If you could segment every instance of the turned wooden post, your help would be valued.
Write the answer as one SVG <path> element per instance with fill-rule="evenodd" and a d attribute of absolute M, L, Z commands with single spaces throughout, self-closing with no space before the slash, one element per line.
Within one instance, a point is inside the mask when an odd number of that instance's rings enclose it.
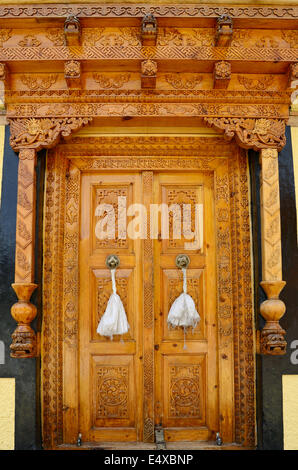
<path fill-rule="evenodd" d="M 286 353 L 285 330 L 280 326 L 279 321 L 285 313 L 286 308 L 284 303 L 279 299 L 279 295 L 286 283 L 282 278 L 281 234 L 280 223 L 280 207 L 279 184 L 278 157 L 278 151 L 275 149 L 261 149 L 260 154 L 261 176 L 261 226 L 262 248 L 262 279 L 261 285 L 266 294 L 268 299 L 263 302 L 260 307 L 260 311 L 266 322 L 260 334 L 260 353 L 270 355 L 281 355 Z"/>
<path fill-rule="evenodd" d="M 26 148 L 19 151 L 18 184 L 17 216 L 16 221 L 16 241 L 15 264 L 15 282 L 12 286 L 18 298 L 18 302 L 13 305 L 11 309 L 11 314 L 18 324 L 12 336 L 13 341 L 10 347 L 11 351 L 11 357 L 22 358 L 27 358 L 36 356 L 37 350 L 36 335 L 30 325 L 36 316 L 37 311 L 36 308 L 30 301 L 31 296 L 37 286 L 34 282 L 34 259 L 35 237 L 36 175 L 35 176 L 36 156 L 36 149 Z"/>

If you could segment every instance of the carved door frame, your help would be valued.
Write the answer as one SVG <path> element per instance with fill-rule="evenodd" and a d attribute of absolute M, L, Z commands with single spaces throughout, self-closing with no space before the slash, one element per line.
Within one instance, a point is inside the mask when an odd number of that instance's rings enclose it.
<path fill-rule="evenodd" d="M 47 162 L 44 225 L 43 319 L 42 342 L 42 394 L 43 440 L 45 448 L 52 449 L 64 443 L 76 444 L 77 434 L 67 435 L 67 421 L 78 422 L 78 388 L 73 381 L 67 391 L 63 384 L 68 378 L 63 373 L 63 361 L 67 360 L 69 366 L 77 364 L 78 302 L 78 264 L 80 177 L 80 171 L 142 170 L 149 171 L 170 169 L 212 171 L 214 175 L 217 236 L 218 275 L 218 317 L 219 371 L 224 375 L 226 368 L 232 367 L 234 375 L 235 418 L 234 429 L 235 441 L 252 448 L 255 444 L 255 341 L 252 287 L 250 220 L 249 207 L 248 169 L 246 153 L 235 144 L 226 142 L 220 137 L 213 138 L 195 137 L 128 137 L 123 138 L 111 137 L 97 139 L 74 137 L 70 143 L 58 146 L 48 152 Z M 152 392 L 150 371 L 145 362 L 144 385 L 148 403 Z M 149 411 L 144 439 L 152 440 L 153 422 Z M 144 320 L 144 327 L 148 328 L 148 310 Z M 116 155 L 106 156 L 117 147 Z M 220 412 L 225 413 L 224 404 Z M 150 151 L 150 156 L 144 157 Z"/>

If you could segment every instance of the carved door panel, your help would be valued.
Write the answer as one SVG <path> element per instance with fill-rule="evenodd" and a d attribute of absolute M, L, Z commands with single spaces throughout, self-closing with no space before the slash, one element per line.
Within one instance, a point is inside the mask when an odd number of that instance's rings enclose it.
<path fill-rule="evenodd" d="M 169 239 L 160 238 L 154 241 L 155 329 L 155 425 L 163 425 L 166 441 L 193 440 L 213 440 L 218 429 L 218 379 L 216 321 L 216 288 L 215 233 L 213 190 L 213 175 L 207 172 L 199 173 L 173 173 L 156 175 L 154 182 L 154 202 L 160 204 L 175 205 L 181 209 L 181 216 L 184 223 L 180 240 L 173 237 L 174 224 L 177 213 L 169 213 Z M 167 324 L 167 316 L 173 302 L 183 291 L 182 271 L 175 266 L 175 257 L 181 253 L 187 254 L 191 260 L 187 270 L 187 291 L 193 298 L 201 319 L 194 331 L 187 331 L 184 338 L 184 328 L 170 329 Z M 190 240 L 189 230 L 197 233 L 198 242 L 201 236 L 202 246 L 200 250 L 198 243 L 192 246 L 186 245 Z M 195 224 L 195 204 L 203 205 L 203 216 L 198 219 L 197 228 Z M 191 211 L 187 217 L 186 204 L 190 205 Z M 186 215 L 183 220 L 182 213 Z"/>
<path fill-rule="evenodd" d="M 82 174 L 81 191 L 80 270 L 80 319 L 79 323 L 80 353 L 80 419 L 79 428 L 85 442 L 108 441 L 143 441 L 152 442 L 154 438 L 154 425 L 162 425 L 165 431 L 165 438 L 170 441 L 193 440 L 214 440 L 215 434 L 219 429 L 219 399 L 216 304 L 217 295 L 216 276 L 216 233 L 214 213 L 214 173 L 205 171 L 189 173 L 175 172 L 162 173 L 145 171 L 140 173 L 122 173 Z M 112 342 L 98 335 L 96 329 L 112 291 L 110 273 L 105 264 L 106 256 L 114 253 L 120 257 L 120 265 L 116 272 L 117 289 L 127 313 L 130 329 L 121 342 L 116 336 Z M 190 256 L 190 264 L 187 270 L 187 284 L 188 292 L 194 300 L 201 319 L 194 331 L 186 331 L 185 338 L 183 329 L 168 329 L 167 316 L 173 301 L 182 293 L 182 271 L 175 266 L 175 258 L 180 252 Z M 147 240 L 118 237 L 118 198 L 126 196 L 127 209 L 132 203 L 143 203 L 147 211 Z M 155 234 L 155 223 L 157 219 L 149 215 L 152 203 L 180 208 L 182 233 L 180 239 L 174 233 L 177 214 L 170 210 L 168 222 L 169 236 L 165 238 L 160 226 Z M 115 233 L 110 238 L 102 240 L 97 237 L 97 225 L 100 217 L 95 214 L 99 204 L 108 204 L 115 210 Z M 195 210 L 196 203 L 201 214 L 196 223 Z M 226 400 L 233 410 L 232 396 Z M 195 240 L 191 238 L 190 232 L 196 233 Z M 128 225 L 132 219 L 127 217 Z"/>
<path fill-rule="evenodd" d="M 108 441 L 141 441 L 142 431 L 142 411 L 141 350 L 140 332 L 141 324 L 138 320 L 142 311 L 141 297 L 142 287 L 140 256 L 141 240 L 119 239 L 118 232 L 118 197 L 127 197 L 127 206 L 140 200 L 140 188 L 141 176 L 137 174 L 106 174 L 82 174 L 81 207 L 80 266 L 80 386 L 80 419 L 79 428 L 85 442 Z M 105 311 L 108 300 L 112 290 L 110 270 L 104 265 L 108 254 L 117 254 L 120 259 L 120 265 L 116 272 L 117 291 L 122 299 L 127 314 L 130 327 L 129 332 L 123 336 L 123 340 L 116 336 L 113 341 L 99 335 L 96 331 L 99 320 Z M 115 237 L 100 240 L 96 235 L 101 214 L 96 215 L 96 209 L 101 204 L 108 204 L 114 209 L 116 225 Z"/>

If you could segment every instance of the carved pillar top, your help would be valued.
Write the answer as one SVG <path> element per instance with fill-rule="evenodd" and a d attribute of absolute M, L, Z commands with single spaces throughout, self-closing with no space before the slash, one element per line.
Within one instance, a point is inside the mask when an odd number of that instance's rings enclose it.
<path fill-rule="evenodd" d="M 90 117 L 71 117 L 67 118 L 16 118 L 8 119 L 10 126 L 10 144 L 15 151 L 22 149 L 30 148 L 38 151 L 43 148 L 50 148 L 56 145 L 61 137 L 67 138 L 73 133 L 89 123 L 93 119 Z"/>

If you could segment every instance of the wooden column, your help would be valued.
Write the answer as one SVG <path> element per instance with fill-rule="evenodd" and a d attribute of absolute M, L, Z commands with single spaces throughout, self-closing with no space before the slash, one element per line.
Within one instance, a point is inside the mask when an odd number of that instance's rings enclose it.
<path fill-rule="evenodd" d="M 260 353 L 270 355 L 281 355 L 286 353 L 286 342 L 284 339 L 285 332 L 279 324 L 279 320 L 285 313 L 285 304 L 279 299 L 279 295 L 286 283 L 282 279 L 281 233 L 280 222 L 280 207 L 279 184 L 278 157 L 278 151 L 275 149 L 262 149 L 260 153 L 261 177 L 261 221 L 262 243 L 262 282 L 260 283 L 268 298 L 268 299 L 261 304 L 260 311 L 266 322 L 266 323 L 260 334 Z"/>
<path fill-rule="evenodd" d="M 30 303 L 30 298 L 37 286 L 34 282 L 34 260 L 35 238 L 35 217 L 36 195 L 36 176 L 35 172 L 36 160 L 36 149 L 24 148 L 19 150 L 18 185 L 17 215 L 16 224 L 16 241 L 15 264 L 15 282 L 12 286 L 18 298 L 18 302 L 13 305 L 11 309 L 11 314 L 18 324 L 16 329 L 12 335 L 13 342 L 10 347 L 12 357 L 22 358 L 35 357 L 37 352 L 36 341 L 36 335 L 30 325 L 37 313 L 36 307 Z"/>

